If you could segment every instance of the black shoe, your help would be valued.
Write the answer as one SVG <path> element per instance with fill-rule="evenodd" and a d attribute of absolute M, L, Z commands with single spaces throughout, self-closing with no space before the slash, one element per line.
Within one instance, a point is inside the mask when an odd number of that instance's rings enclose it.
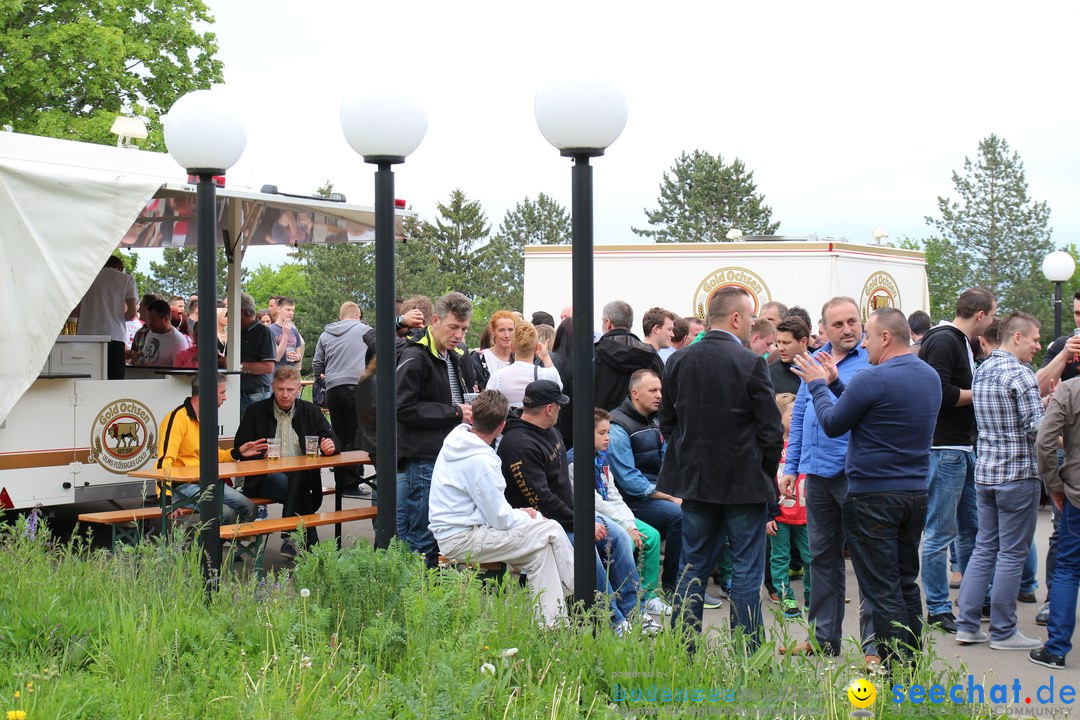
<path fill-rule="evenodd" d="M 1048 625 L 1049 615 L 1049 602 L 1046 602 L 1042 607 L 1036 617 L 1035 621 L 1037 625 L 1044 626 Z"/>
<path fill-rule="evenodd" d="M 1034 592 L 1019 592 L 1017 598 L 1018 602 L 1027 603 L 1036 603 L 1037 599 Z"/>
<path fill-rule="evenodd" d="M 1064 656 L 1058 656 L 1048 652 L 1045 647 L 1030 651 L 1029 656 L 1029 660 L 1033 663 L 1053 669 L 1063 669 L 1065 666 L 1065 660 Z"/>
<path fill-rule="evenodd" d="M 989 621 L 991 614 L 991 606 L 988 602 L 982 606 L 981 619 L 985 621 Z"/>
<path fill-rule="evenodd" d="M 343 488 L 341 492 L 342 497 L 358 499 L 365 499 L 371 497 L 371 491 L 366 486 L 358 484 L 347 488 Z"/>
<path fill-rule="evenodd" d="M 954 615 L 950 612 L 940 614 L 927 616 L 927 624 L 935 626 L 944 632 L 951 634 L 955 634 L 957 630 L 956 620 Z"/>

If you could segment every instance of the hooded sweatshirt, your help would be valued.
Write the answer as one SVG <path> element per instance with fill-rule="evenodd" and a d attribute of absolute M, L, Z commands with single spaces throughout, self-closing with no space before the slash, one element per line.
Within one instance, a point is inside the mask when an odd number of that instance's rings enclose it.
<path fill-rule="evenodd" d="M 325 374 L 327 390 L 344 385 L 355 385 L 363 372 L 369 359 L 375 348 L 375 330 L 361 321 L 353 320 L 344 320 L 327 324 L 317 342 L 312 363 L 312 371 L 317 375 Z"/>
<path fill-rule="evenodd" d="M 566 454 L 561 435 L 553 428 L 545 429 L 511 415 L 507 420 L 497 452 L 502 461 L 502 472 L 507 484 L 505 495 L 508 502 L 515 507 L 533 507 L 546 517 L 560 523 L 568 531 L 573 531 L 573 491 L 569 476 Z"/>
<path fill-rule="evenodd" d="M 620 406 L 623 400 L 628 394 L 629 379 L 634 372 L 641 369 L 649 369 L 662 378 L 664 374 L 664 363 L 653 347 L 642 342 L 626 329 L 616 328 L 605 333 L 595 344 L 595 403 L 597 407 L 610 411 Z"/>
<path fill-rule="evenodd" d="M 429 498 L 429 528 L 436 540 L 441 541 L 478 526 L 504 530 L 509 529 L 529 520 L 529 515 L 522 510 L 512 508 L 504 496 L 506 485 L 502 475 L 500 460 L 493 449 L 489 446 L 466 425 L 458 425 L 447 436 L 433 468 Z"/>

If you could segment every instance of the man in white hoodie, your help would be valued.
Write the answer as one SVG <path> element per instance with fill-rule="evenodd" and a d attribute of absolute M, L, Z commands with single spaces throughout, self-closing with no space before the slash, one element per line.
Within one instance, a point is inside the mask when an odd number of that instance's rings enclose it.
<path fill-rule="evenodd" d="M 443 555 L 454 560 L 477 562 L 505 562 L 526 574 L 528 586 L 536 601 L 539 619 L 547 626 L 557 625 L 567 617 L 564 596 L 573 593 L 573 550 L 564 530 L 556 521 L 542 517 L 534 508 L 513 509 L 504 497 L 505 485 L 500 460 L 491 446 L 502 431 L 508 413 L 508 401 L 499 391 L 485 390 L 472 403 L 472 426 L 462 424 L 453 429 L 446 438 L 433 468 L 429 501 L 429 527 Z"/>

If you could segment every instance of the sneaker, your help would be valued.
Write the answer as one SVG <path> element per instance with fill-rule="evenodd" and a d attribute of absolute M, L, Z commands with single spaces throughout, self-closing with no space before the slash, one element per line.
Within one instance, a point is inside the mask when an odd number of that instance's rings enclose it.
<path fill-rule="evenodd" d="M 723 607 L 723 600 L 705 593 L 704 598 L 704 603 L 703 605 L 704 609 L 717 609 Z"/>
<path fill-rule="evenodd" d="M 933 625 L 944 632 L 950 634 L 955 634 L 957 629 L 955 616 L 950 612 L 933 615 L 928 615 L 926 621 L 928 625 Z"/>
<path fill-rule="evenodd" d="M 990 641 L 990 647 L 995 650 L 1033 650 L 1043 648 L 1043 642 L 1040 640 L 1026 637 L 1017 630 L 1012 636 L 1004 640 L 997 641 L 993 640 Z"/>
<path fill-rule="evenodd" d="M 981 620 L 987 623 L 990 619 L 991 613 L 991 606 L 989 603 L 985 603 L 982 607 L 981 614 Z"/>
<path fill-rule="evenodd" d="M 962 581 L 963 575 L 960 571 L 956 571 L 951 573 L 949 583 L 949 587 L 952 589 L 958 589 L 960 586 Z"/>
<path fill-rule="evenodd" d="M 673 610 L 672 606 L 667 603 L 658 597 L 655 596 L 644 603 L 644 611 L 651 615 L 670 616 Z"/>
<path fill-rule="evenodd" d="M 343 489 L 341 493 L 342 497 L 358 499 L 356 498 L 365 499 L 371 497 L 371 490 L 366 485 L 358 484 L 358 485 L 346 488 Z"/>
<path fill-rule="evenodd" d="M 631 623 L 627 620 L 623 620 L 613 626 L 613 631 L 616 636 L 621 638 L 628 634 L 631 629 Z"/>
<path fill-rule="evenodd" d="M 1018 602 L 1027 603 L 1036 603 L 1037 599 L 1034 592 L 1026 592 L 1020 591 L 1017 598 Z"/>
<path fill-rule="evenodd" d="M 973 632 L 958 630 L 955 639 L 958 644 L 974 644 L 986 642 L 990 639 L 987 632 L 980 629 Z"/>
<path fill-rule="evenodd" d="M 782 602 L 783 613 L 786 618 L 797 618 L 802 617 L 802 612 L 797 602 L 792 599 L 787 599 Z"/>
<path fill-rule="evenodd" d="M 263 520 L 268 518 L 268 509 L 266 505 L 258 505 L 256 512 L 256 520 Z"/>
<path fill-rule="evenodd" d="M 730 596 L 732 585 L 732 581 L 729 577 L 725 582 L 721 584 L 718 590 L 719 597 L 724 598 L 730 598 Z"/>
<path fill-rule="evenodd" d="M 804 569 L 801 567 L 796 569 L 792 568 L 789 569 L 789 579 L 793 579 L 802 578 L 804 575 Z"/>
<path fill-rule="evenodd" d="M 664 627 L 649 614 L 645 613 L 640 616 L 641 630 L 644 635 L 654 636 L 660 632 Z"/>
<path fill-rule="evenodd" d="M 1053 669 L 1063 669 L 1065 666 L 1065 657 L 1055 655 L 1047 651 L 1045 646 L 1039 649 L 1033 650 L 1029 653 L 1029 660 L 1033 663 Z"/>
<path fill-rule="evenodd" d="M 771 591 L 769 594 L 769 599 L 771 603 L 775 604 L 779 603 L 779 596 L 777 592 Z"/>
<path fill-rule="evenodd" d="M 1050 604 L 1046 601 L 1040 610 L 1035 619 L 1036 624 L 1042 626 L 1048 625 Z"/>
<path fill-rule="evenodd" d="M 283 557 L 292 559 L 296 557 L 297 553 L 296 549 L 293 543 L 290 539 L 284 539 L 280 547 L 279 552 Z"/>

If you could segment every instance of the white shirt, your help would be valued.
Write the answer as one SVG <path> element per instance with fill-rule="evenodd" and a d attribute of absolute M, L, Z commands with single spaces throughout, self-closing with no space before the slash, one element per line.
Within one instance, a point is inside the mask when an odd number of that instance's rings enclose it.
<path fill-rule="evenodd" d="M 170 327 L 168 332 L 160 334 L 152 331 L 148 333 L 144 343 L 143 350 L 140 356 L 139 364 L 147 366 L 166 367 L 174 367 L 176 353 L 189 348 L 188 339 L 174 327 Z"/>
<path fill-rule="evenodd" d="M 138 297 L 134 277 L 109 267 L 103 267 L 80 302 L 77 335 L 107 335 L 112 341 L 127 342 L 127 322 L 125 318 L 126 301 L 131 298 L 137 301 Z"/>
<path fill-rule="evenodd" d="M 489 380 L 487 388 L 500 391 L 508 400 L 511 407 L 519 408 L 523 407 L 523 399 L 526 386 L 536 380 L 552 380 L 562 389 L 562 384 L 560 374 L 556 368 L 539 367 L 528 361 L 516 361 L 510 365 L 494 373 Z"/>
<path fill-rule="evenodd" d="M 481 352 L 484 357 L 488 371 L 489 377 L 494 374 L 499 370 L 512 364 L 512 361 L 503 361 L 497 356 L 491 348 L 488 348 L 481 351 Z"/>

